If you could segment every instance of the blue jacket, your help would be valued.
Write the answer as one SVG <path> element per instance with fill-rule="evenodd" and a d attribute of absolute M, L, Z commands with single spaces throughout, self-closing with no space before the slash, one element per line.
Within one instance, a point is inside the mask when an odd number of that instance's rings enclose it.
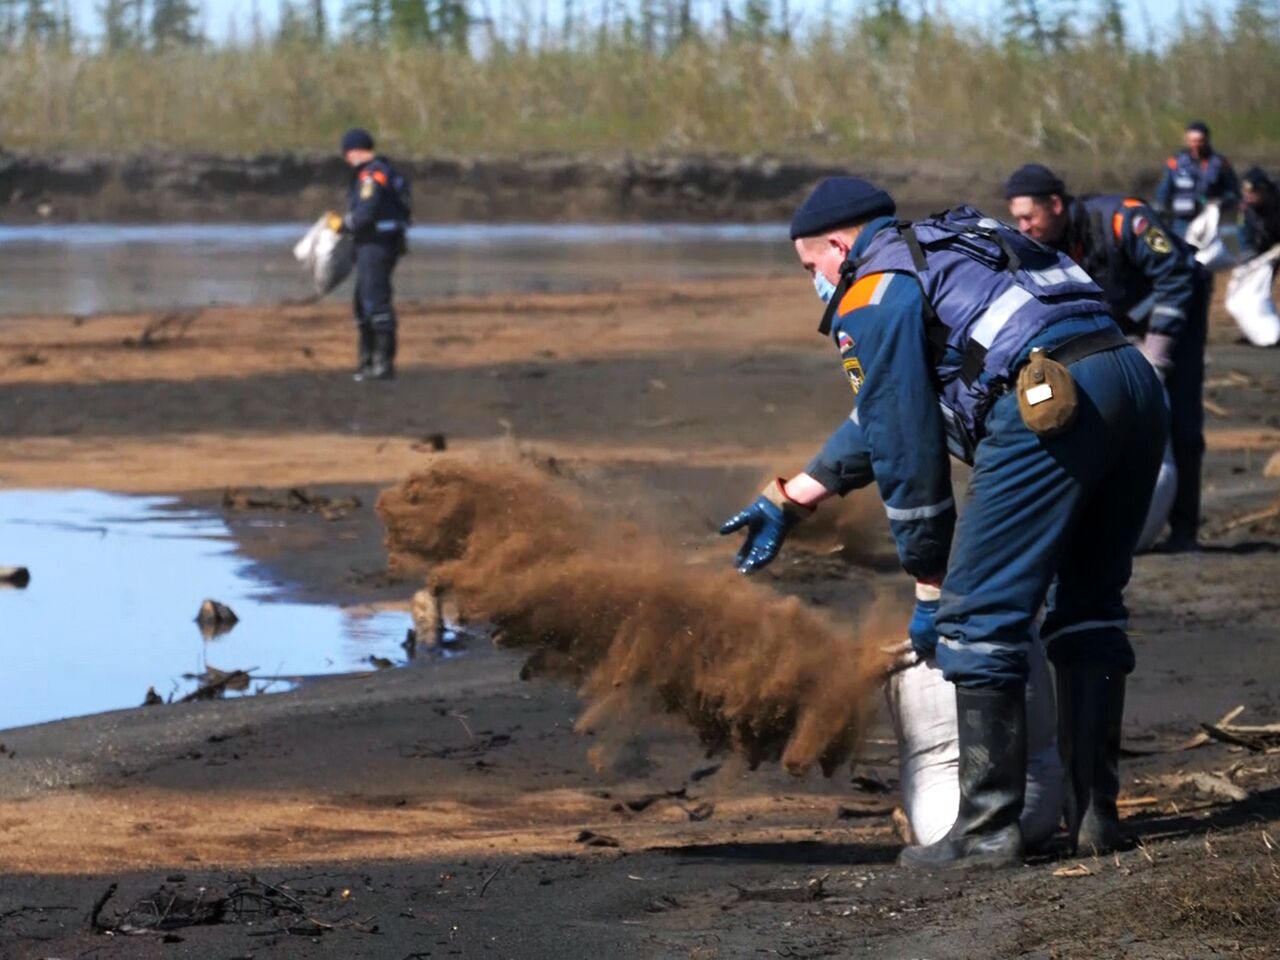
<path fill-rule="evenodd" d="M 846 278 L 830 313 L 830 333 L 855 396 L 855 407 L 806 470 L 827 488 L 842 494 L 876 480 L 904 568 L 919 579 L 944 573 L 956 517 L 948 452 L 968 460 L 982 435 L 982 420 L 1039 334 L 1058 321 L 1079 318 L 1080 332 L 1110 326 L 1100 292 L 1072 262 L 1002 226 L 1000 239 L 1027 259 L 1016 269 L 961 254 L 944 235 L 950 224 L 993 223 L 962 207 L 948 223 L 931 219 L 912 225 L 926 263 L 918 270 L 909 249 L 903 260 L 897 244 L 905 244 L 903 225 L 882 217 L 866 225 L 848 256 Z M 1032 275 L 1038 275 L 1045 286 L 1037 287 Z M 978 244 L 974 254 L 989 254 Z"/>
<path fill-rule="evenodd" d="M 1167 159 L 1165 173 L 1155 193 L 1157 207 L 1173 220 L 1188 221 L 1195 218 L 1209 199 L 1235 203 L 1239 196 L 1239 183 L 1229 161 L 1225 156 L 1214 152 L 1203 160 L 1197 161 L 1186 149 L 1177 155 Z"/>
<path fill-rule="evenodd" d="M 354 170 L 348 195 L 348 212 L 344 218 L 346 227 L 358 242 L 376 242 L 401 243 L 410 220 L 408 183 L 385 158 L 379 156 Z"/>
<path fill-rule="evenodd" d="M 1209 281 L 1191 249 L 1183 240 L 1169 231 L 1142 200 L 1116 195 L 1099 195 L 1068 201 L 1069 227 L 1056 247 L 1073 259 L 1103 288 L 1114 319 L 1128 332 L 1143 328 L 1176 338 L 1186 326 L 1188 314 Z"/>

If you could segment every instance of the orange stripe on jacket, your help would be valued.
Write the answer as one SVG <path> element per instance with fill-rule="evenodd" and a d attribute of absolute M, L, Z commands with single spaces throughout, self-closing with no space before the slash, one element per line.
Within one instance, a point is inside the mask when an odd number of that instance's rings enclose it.
<path fill-rule="evenodd" d="M 388 179 L 384 172 L 377 170 L 363 172 L 360 177 L 361 181 L 367 181 L 371 179 L 375 181 L 381 186 L 386 186 Z"/>
<path fill-rule="evenodd" d="M 838 306 L 837 313 L 842 317 L 855 310 L 869 305 L 884 273 L 872 273 L 860 279 L 845 293 Z"/>
<path fill-rule="evenodd" d="M 1124 218 L 1124 209 L 1116 212 L 1113 218 L 1113 230 L 1116 241 L 1120 241 L 1122 238 Z M 1132 198 L 1128 198 L 1122 201 L 1122 208 L 1129 209 L 1142 206 L 1143 202 L 1140 200 Z"/>

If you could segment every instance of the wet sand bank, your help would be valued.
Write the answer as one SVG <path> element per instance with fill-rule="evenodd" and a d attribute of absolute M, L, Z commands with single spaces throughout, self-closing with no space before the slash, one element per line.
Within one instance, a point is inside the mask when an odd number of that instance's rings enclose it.
<path fill-rule="evenodd" d="M 596 739 L 571 731 L 581 707 L 570 688 L 520 677 L 521 657 L 485 648 L 457 660 L 330 680 L 277 696 L 130 711 L 5 732 L 0 767 L 0 940 L 12 955 L 336 957 L 473 956 L 732 957 L 764 950 L 807 956 L 1065 956 L 1271 955 L 1277 905 L 1272 840 L 1280 839 L 1280 758 L 1215 744 L 1184 752 L 1176 746 L 1239 703 L 1254 723 L 1278 722 L 1280 533 L 1271 521 L 1231 525 L 1277 499 L 1280 481 L 1262 473 L 1279 440 L 1277 355 L 1240 346 L 1220 321 L 1212 330 L 1205 553 L 1140 558 L 1131 597 L 1139 669 L 1131 682 L 1123 792 L 1146 847 L 1111 858 L 1036 861 L 1027 869 L 967 882 L 914 878 L 895 871 L 894 795 L 867 792 L 849 776 L 897 777 L 887 726 L 877 725 L 856 769 L 796 780 L 771 765 L 752 773 L 705 758 L 681 726 L 655 720 L 597 771 L 587 756 Z M 629 518 L 664 531 L 681 562 L 727 563 L 732 549 L 711 530 L 770 474 L 799 468 L 850 404 L 831 349 L 813 333 L 815 301 L 803 283 L 787 278 L 567 296 L 497 297 L 403 309 L 402 377 L 391 385 L 350 383 L 351 329 L 340 306 L 208 310 L 152 347 L 135 346 L 154 316 L 0 320 L 0 484 L 182 493 L 189 502 L 221 510 L 222 487 L 319 487 L 367 505 L 339 522 L 291 512 L 269 527 L 250 527 L 245 513 L 226 514 L 244 555 L 305 594 L 353 605 L 404 606 L 417 583 L 389 580 L 370 495 L 436 456 L 431 435 L 443 434 L 450 452 L 489 460 L 514 455 L 548 463 Z M 111 882 L 120 884 L 99 917 L 112 920 L 159 889 L 229 891 L 252 875 L 288 890 L 320 928 L 275 916 L 172 930 L 182 941 L 95 934 L 84 918 Z M 892 563 L 848 560 L 836 532 L 793 547 L 762 581 L 842 617 L 869 591 L 910 592 Z M 1183 771 L 1215 771 L 1249 795 L 1235 802 L 1165 779 Z M 885 552 L 884 521 L 870 509 L 852 530 Z M 590 847 L 577 839 L 585 829 L 619 844 Z M 1087 875 L 1054 875 L 1083 862 Z"/>

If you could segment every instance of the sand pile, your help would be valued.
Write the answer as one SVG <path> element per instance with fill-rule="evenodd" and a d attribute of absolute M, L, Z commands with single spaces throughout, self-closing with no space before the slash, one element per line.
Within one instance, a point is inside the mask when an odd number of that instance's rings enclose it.
<path fill-rule="evenodd" d="M 869 602 L 859 628 L 844 625 L 750 581 L 728 568 L 697 568 L 640 531 L 609 520 L 604 510 L 592 509 L 570 485 L 517 462 L 484 465 L 447 458 L 384 493 L 376 506 L 385 526 L 392 570 L 427 574 L 431 588 L 450 593 L 465 616 L 495 623 L 503 645 L 530 649 L 529 672 L 573 680 L 590 706 L 579 725 L 593 728 L 640 706 L 686 717 L 710 751 L 734 750 L 752 765 L 780 759 L 795 774 L 819 764 L 828 775 L 851 754 L 873 703 L 885 659 L 880 649 L 902 636 L 903 615 L 886 616 Z"/>

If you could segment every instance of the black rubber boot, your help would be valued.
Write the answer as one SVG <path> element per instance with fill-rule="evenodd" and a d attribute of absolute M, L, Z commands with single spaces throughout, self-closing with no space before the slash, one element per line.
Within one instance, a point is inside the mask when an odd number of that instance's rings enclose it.
<path fill-rule="evenodd" d="M 1025 852 L 1019 820 L 1024 802 L 1027 763 L 1026 750 L 1025 687 L 1010 689 L 956 689 L 958 723 L 960 804 L 957 819 L 948 834 L 934 844 L 903 849 L 898 862 L 902 867 L 919 870 L 991 868 L 1018 865 Z"/>
<path fill-rule="evenodd" d="M 369 377 L 373 367 L 374 353 L 374 330 L 366 324 L 358 324 L 358 362 L 356 370 L 353 375 L 354 380 L 361 381 Z"/>
<path fill-rule="evenodd" d="M 394 329 L 375 329 L 373 357 L 369 378 L 376 380 L 390 380 L 394 378 L 394 359 L 396 351 L 396 333 Z"/>
<path fill-rule="evenodd" d="M 1125 690 L 1125 676 L 1121 671 L 1095 665 L 1075 666 L 1060 667 L 1057 672 L 1059 723 L 1059 744 L 1066 780 L 1064 810 L 1072 850 L 1088 854 L 1099 854 L 1126 847 L 1129 842 L 1119 820 L 1117 802 L 1120 784 L 1119 759 Z"/>

